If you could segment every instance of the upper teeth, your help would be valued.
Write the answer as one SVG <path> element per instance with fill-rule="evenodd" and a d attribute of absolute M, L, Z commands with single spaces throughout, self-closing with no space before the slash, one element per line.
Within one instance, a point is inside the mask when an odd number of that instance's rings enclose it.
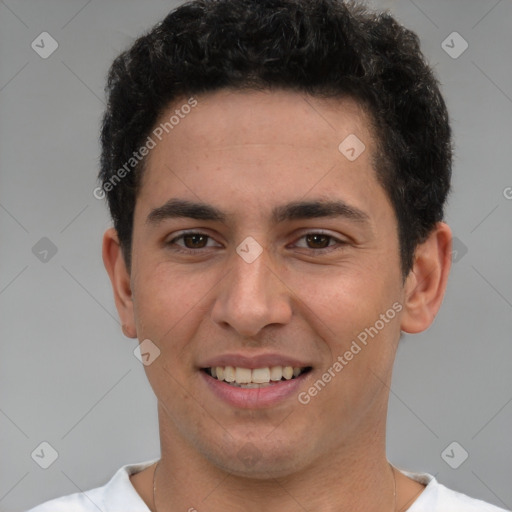
<path fill-rule="evenodd" d="M 219 380 L 225 381 L 229 383 L 246 384 L 252 384 L 250 383 L 261 384 L 269 383 L 272 381 L 279 381 L 283 378 L 289 381 L 293 377 L 297 377 L 302 372 L 302 368 L 289 366 L 281 366 L 265 367 L 254 369 L 228 366 L 224 367 L 219 366 L 210 368 L 211 375 Z"/>

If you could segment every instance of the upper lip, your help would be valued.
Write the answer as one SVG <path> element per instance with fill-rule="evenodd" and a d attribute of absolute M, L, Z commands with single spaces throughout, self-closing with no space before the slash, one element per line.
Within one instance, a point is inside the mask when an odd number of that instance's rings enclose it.
<path fill-rule="evenodd" d="M 267 353 L 268 354 L 252 355 L 252 356 L 240 354 L 225 354 L 216 356 L 206 360 L 198 365 L 200 368 L 223 367 L 229 366 L 253 369 L 277 366 L 290 366 L 296 368 L 301 368 L 310 367 L 311 364 L 283 354 Z"/>

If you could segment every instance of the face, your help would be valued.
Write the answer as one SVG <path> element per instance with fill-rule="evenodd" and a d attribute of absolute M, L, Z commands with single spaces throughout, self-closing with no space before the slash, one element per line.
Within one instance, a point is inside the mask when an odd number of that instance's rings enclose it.
<path fill-rule="evenodd" d="M 401 275 L 396 217 L 387 195 L 378 182 L 371 161 L 376 147 L 365 114 L 352 99 L 319 99 L 292 92 L 233 92 L 224 90 L 196 98 L 197 103 L 150 152 L 134 215 L 132 265 L 129 281 L 131 306 L 121 312 L 125 324 L 132 325 L 140 341 L 149 339 L 161 353 L 145 370 L 159 403 L 161 429 L 184 453 L 239 475 L 283 475 L 306 468 L 349 446 L 357 451 L 385 422 L 389 379 L 400 332 L 404 292 Z M 186 99 L 173 105 L 161 120 L 166 121 Z"/>

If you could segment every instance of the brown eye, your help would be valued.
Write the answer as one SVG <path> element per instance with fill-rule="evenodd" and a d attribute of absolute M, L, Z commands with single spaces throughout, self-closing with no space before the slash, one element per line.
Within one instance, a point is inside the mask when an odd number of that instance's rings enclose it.
<path fill-rule="evenodd" d="M 321 254 L 331 252 L 340 249 L 344 249 L 348 242 L 324 232 L 319 231 L 317 232 L 313 232 L 307 233 L 300 237 L 293 245 L 301 249 L 306 249 Z"/>
<path fill-rule="evenodd" d="M 308 244 L 313 245 L 309 248 L 320 249 L 325 248 L 329 246 L 329 242 L 332 237 L 322 234 L 310 234 L 306 236 L 306 240 Z"/>
<path fill-rule="evenodd" d="M 205 251 L 201 250 L 209 250 L 221 247 L 212 237 L 202 232 L 191 231 L 189 232 L 185 232 L 169 241 L 166 242 L 166 246 L 179 253 L 190 254 L 199 254 Z"/>
<path fill-rule="evenodd" d="M 199 234 L 187 234 L 182 236 L 184 243 L 185 247 L 191 249 L 196 249 L 205 247 L 209 237 L 205 235 Z"/>

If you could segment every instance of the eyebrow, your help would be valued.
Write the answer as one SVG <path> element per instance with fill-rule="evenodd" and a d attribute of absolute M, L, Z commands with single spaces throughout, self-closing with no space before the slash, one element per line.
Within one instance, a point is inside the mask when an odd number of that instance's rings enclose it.
<path fill-rule="evenodd" d="M 274 224 L 290 221 L 326 217 L 342 217 L 357 222 L 367 222 L 371 219 L 365 212 L 340 200 L 331 201 L 318 199 L 320 200 L 296 201 L 275 207 L 272 211 L 271 219 Z M 168 201 L 163 205 L 152 210 L 146 219 L 146 223 L 157 224 L 167 219 L 176 218 L 189 218 L 197 220 L 224 222 L 228 219 L 229 215 L 216 207 L 205 203 L 173 198 Z"/>

